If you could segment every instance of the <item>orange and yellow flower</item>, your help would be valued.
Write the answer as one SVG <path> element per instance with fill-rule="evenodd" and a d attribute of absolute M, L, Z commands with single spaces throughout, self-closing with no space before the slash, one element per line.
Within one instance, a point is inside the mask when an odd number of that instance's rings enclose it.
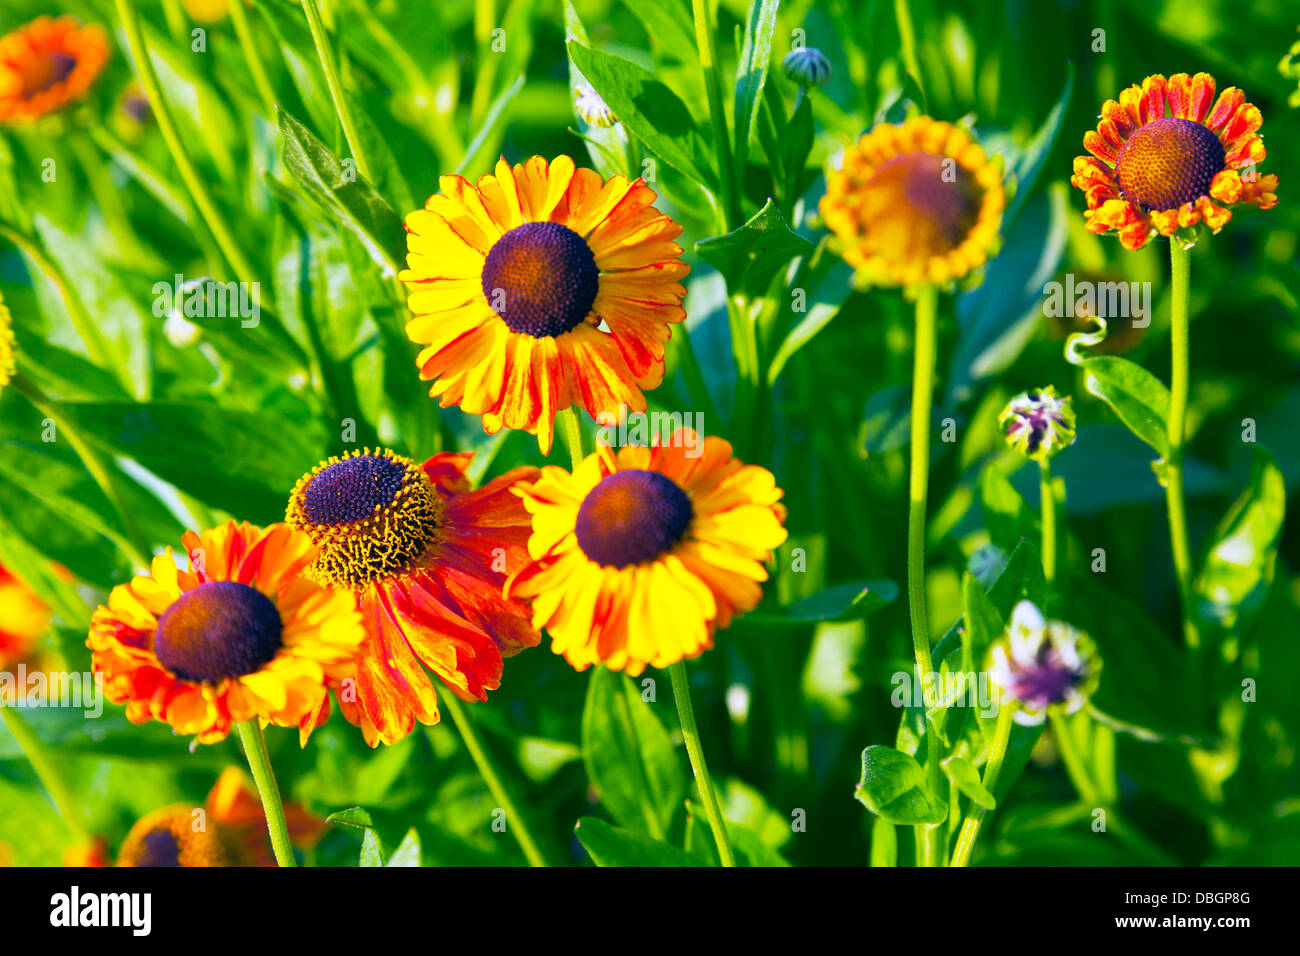
<path fill-rule="evenodd" d="M 96 24 L 82 28 L 70 15 L 55 18 L 43 16 L 0 38 L 0 122 L 30 121 L 55 112 L 84 97 L 100 74 L 110 54 L 106 32 Z"/>
<path fill-rule="evenodd" d="M 169 723 L 178 734 L 195 734 L 202 743 L 224 740 L 233 723 L 255 719 L 283 726 L 299 726 L 305 736 L 314 727 L 329 680 L 342 677 L 354 663 L 365 636 L 352 595 L 322 588 L 299 575 L 316 554 L 308 537 L 280 523 L 263 528 L 232 522 L 199 535 L 188 531 L 182 540 L 189 558 L 187 571 L 179 569 L 170 548 L 153 560 L 150 572 L 116 588 L 92 616 L 89 640 L 95 671 L 104 673 L 108 700 L 125 704 L 128 719 L 137 724 L 153 719 Z"/>
<path fill-rule="evenodd" d="M 125 867 L 199 867 L 228 866 L 269 867 L 275 865 L 261 802 L 242 770 L 229 766 L 220 776 L 202 807 L 182 802 L 148 813 L 133 826 L 120 848 L 118 865 Z M 325 832 L 325 823 L 294 804 L 284 804 L 285 818 L 291 842 L 305 849 L 313 847 Z M 105 865 L 94 863 L 82 863 L 78 865 Z"/>
<path fill-rule="evenodd" d="M 1155 74 L 1121 92 L 1119 99 L 1105 101 L 1097 129 L 1084 135 L 1083 144 L 1091 155 L 1075 157 L 1071 183 L 1085 192 L 1087 228 L 1096 235 L 1116 231 L 1124 249 L 1137 250 L 1155 235 L 1169 236 L 1203 222 L 1216 234 L 1233 216 L 1227 206 L 1246 203 L 1266 210 L 1276 205 L 1277 175 L 1260 175 L 1256 167 L 1266 156 L 1261 134 L 1262 114 L 1237 87 L 1228 87 L 1215 100 L 1216 82 L 1208 73 L 1178 73 L 1169 78 Z"/>
<path fill-rule="evenodd" d="M 504 659 L 541 640 L 530 623 L 527 603 L 501 594 L 506 574 L 527 561 L 528 515 L 510 490 L 516 482 L 536 478 L 536 468 L 518 468 L 473 491 L 466 475 L 473 453 L 439 453 L 421 465 L 390 451 L 368 449 L 322 462 L 301 478 L 291 496 L 285 521 L 308 535 L 320 551 L 303 573 L 319 584 L 357 596 L 367 633 L 363 654 L 334 689 L 345 718 L 361 727 L 367 744 L 397 743 L 412 731 L 416 721 L 428 725 L 439 721 L 437 696 L 426 667 L 461 699 L 482 701 L 500 685 Z"/>
<path fill-rule="evenodd" d="M 510 577 L 507 594 L 533 599 L 533 624 L 548 629 L 554 650 L 580 671 L 597 662 L 635 676 L 648 665 L 662 668 L 711 648 L 714 630 L 729 626 L 734 616 L 757 605 L 773 552 L 785 539 L 783 495 L 769 470 L 736 460 L 727 441 L 711 436 L 700 442 L 685 428 L 650 446 L 625 446 L 616 453 L 603 444 L 570 472 L 554 465 L 543 468 L 539 479 L 516 488 L 533 520 L 528 549 L 533 562 Z"/>
<path fill-rule="evenodd" d="M 7 671 L 14 666 L 31 658 L 39 640 L 49 632 L 52 619 L 51 609 L 28 586 L 0 564 L 0 671 Z"/>
<path fill-rule="evenodd" d="M 840 255 L 856 269 L 861 284 L 889 285 L 944 284 L 961 278 L 981 267 L 996 251 L 1005 198 L 1001 169 L 965 129 L 921 115 L 899 125 L 881 123 L 845 151 L 840 169 L 830 171 L 819 210 Z"/>
<path fill-rule="evenodd" d="M 410 286 L 408 338 L 424 347 L 417 359 L 422 379 L 432 381 L 430 395 L 482 417 L 485 430 L 495 435 L 503 426 L 536 434 L 543 453 L 549 453 L 556 413 L 577 404 L 593 414 L 617 414 L 619 406 L 645 411 L 644 390 L 661 384 L 670 325 L 684 320 L 682 280 L 689 271 L 676 241 L 683 228 L 653 206 L 657 196 L 644 182 L 616 175 L 607 181 L 590 169 L 577 168 L 567 155 L 549 162 L 537 155 L 513 167 L 503 159 L 474 185 L 460 176 L 443 176 L 440 191 L 407 217 L 408 267 L 399 277 Z"/>

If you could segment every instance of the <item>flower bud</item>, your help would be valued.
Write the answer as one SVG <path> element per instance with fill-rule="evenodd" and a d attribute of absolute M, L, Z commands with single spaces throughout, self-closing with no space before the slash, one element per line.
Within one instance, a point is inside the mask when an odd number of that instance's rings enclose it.
<path fill-rule="evenodd" d="M 794 49 L 783 58 L 782 69 L 787 78 L 804 88 L 811 88 L 823 85 L 830 79 L 832 72 L 829 60 L 817 49 L 805 46 Z"/>
<path fill-rule="evenodd" d="M 987 669 L 990 680 L 1000 692 L 1002 706 L 1016 705 L 1014 720 L 1019 724 L 1032 726 L 1042 723 L 1049 714 L 1071 714 L 1082 708 L 1097 686 L 1101 669 L 1101 661 L 1090 638 L 1082 632 L 1063 622 L 1046 620 L 1035 604 L 1026 600 L 1016 605 L 1004 637 L 991 647 Z"/>
<path fill-rule="evenodd" d="M 1013 398 L 999 416 L 999 423 L 1008 444 L 1029 458 L 1041 462 L 1046 461 L 1076 440 L 1076 419 L 1070 396 L 1061 397 L 1051 385 L 1041 389 L 1032 389 Z"/>
<path fill-rule="evenodd" d="M 612 127 L 618 120 L 610 108 L 599 94 L 589 85 L 585 83 L 578 83 L 576 87 L 575 106 L 578 115 L 589 125 L 604 128 Z"/>

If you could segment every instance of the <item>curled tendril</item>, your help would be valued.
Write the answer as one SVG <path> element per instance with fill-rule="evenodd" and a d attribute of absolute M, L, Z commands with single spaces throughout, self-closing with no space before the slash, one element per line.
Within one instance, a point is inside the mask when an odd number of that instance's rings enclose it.
<path fill-rule="evenodd" d="M 1107 323 L 1104 317 L 1099 315 L 1088 317 L 1100 327 L 1097 332 L 1073 332 L 1067 338 L 1064 349 L 1065 359 L 1073 365 L 1083 365 L 1087 358 L 1079 353 L 1079 349 L 1095 347 L 1103 342 L 1107 334 Z"/>

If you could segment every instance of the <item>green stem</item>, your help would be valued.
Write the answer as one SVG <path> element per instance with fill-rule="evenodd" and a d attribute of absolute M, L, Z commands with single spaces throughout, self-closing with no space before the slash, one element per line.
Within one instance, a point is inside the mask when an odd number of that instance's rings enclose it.
<path fill-rule="evenodd" d="M 693 16 L 700 62 L 704 77 L 712 123 L 719 177 L 723 196 L 724 213 L 723 232 L 729 231 L 740 223 L 740 216 L 734 166 L 727 128 L 727 122 L 718 65 L 715 35 L 710 8 L 711 0 L 692 0 Z"/>
<path fill-rule="evenodd" d="M 508 828 L 514 836 L 530 865 L 534 867 L 545 867 L 549 865 L 529 831 L 525 817 L 518 811 L 479 738 L 471 720 L 459 700 L 449 691 L 441 695 L 444 707 L 449 714 L 493 798 L 506 815 Z"/>
<path fill-rule="evenodd" d="M 914 654 L 926 709 L 927 769 L 930 789 L 937 797 L 941 794 L 939 733 L 932 714 L 934 676 L 928 627 L 925 592 L 925 548 L 931 408 L 936 351 L 937 288 L 928 285 L 919 288 L 916 303 L 916 326 L 911 414 L 911 450 L 908 534 L 908 594 Z M 931 826 L 919 824 L 918 834 L 922 866 L 939 866 L 942 859 L 941 830 L 946 824 Z"/>
<path fill-rule="evenodd" d="M 680 660 L 669 667 L 671 680 L 684 738 L 694 775 L 723 867 L 734 867 L 736 863 L 721 813 L 715 788 L 706 763 L 690 696 L 689 679 L 685 662 Z"/>
<path fill-rule="evenodd" d="M 271 765 L 262 729 L 257 719 L 237 723 L 237 727 L 246 756 L 256 784 L 267 823 L 274 854 L 279 867 L 293 867 L 297 866 L 289 836 L 287 824 L 280 794 Z"/>
<path fill-rule="evenodd" d="M 114 0 L 135 64 L 140 83 L 149 101 L 163 137 L 204 225 L 209 229 L 222 254 L 240 281 L 252 283 L 257 275 L 250 262 L 244 255 L 186 148 L 167 102 L 163 96 L 160 83 L 149 54 L 135 0 Z"/>
<path fill-rule="evenodd" d="M 616 698 L 617 716 L 623 732 L 631 742 L 635 754 L 628 763 L 649 835 L 656 840 L 663 841 L 665 836 L 659 816 L 651 798 L 651 790 L 645 776 L 645 769 L 640 758 L 640 742 L 626 694 L 619 692 Z"/>
<path fill-rule="evenodd" d="M 276 97 L 261 57 L 256 48 L 251 31 L 247 14 L 243 5 L 243 0 L 231 0 L 229 6 L 231 21 L 241 50 L 255 87 L 262 100 L 267 116 L 273 120 L 275 115 Z"/>
<path fill-rule="evenodd" d="M 15 739 L 26 757 L 41 784 L 47 792 L 77 840 L 88 843 L 91 837 L 79 813 L 71 792 L 36 734 L 14 707 L 0 704 L 0 719 Z"/>
<path fill-rule="evenodd" d="M 1003 704 L 999 709 L 993 744 L 982 777 L 982 786 L 993 795 L 1006 754 L 1016 706 Z M 973 804 L 962 826 L 950 864 L 953 867 L 963 867 L 967 865 L 987 810 L 981 805 Z"/>
<path fill-rule="evenodd" d="M 576 408 L 571 405 L 561 411 L 557 417 L 561 424 L 563 432 L 563 438 L 569 452 L 572 466 L 575 471 L 585 456 L 583 445 L 583 433 Z"/>
<path fill-rule="evenodd" d="M 1199 636 L 1192 614 L 1192 563 L 1187 525 L 1183 475 L 1183 457 L 1189 387 L 1189 327 L 1188 304 L 1190 277 L 1190 252 L 1175 238 L 1169 242 L 1171 258 L 1171 339 L 1172 363 L 1168 429 L 1169 453 L 1166 470 L 1166 499 L 1172 551 L 1187 646 L 1194 651 L 1199 647 Z"/>
<path fill-rule="evenodd" d="M 1042 558 L 1045 579 L 1050 593 L 1053 587 L 1056 575 L 1056 505 L 1053 487 L 1050 462 L 1045 459 L 1040 462 L 1040 486 L 1042 541 Z"/>
<path fill-rule="evenodd" d="M 349 105 L 346 100 L 336 61 L 315 0 L 301 0 L 320 62 L 322 66 L 334 105 L 342 126 L 344 135 L 361 176 L 373 185 L 372 167 L 362 147 Z"/>

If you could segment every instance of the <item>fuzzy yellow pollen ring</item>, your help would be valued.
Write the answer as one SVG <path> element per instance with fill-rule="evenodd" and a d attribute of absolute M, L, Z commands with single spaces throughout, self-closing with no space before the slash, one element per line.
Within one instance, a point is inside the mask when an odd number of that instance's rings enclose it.
<path fill-rule="evenodd" d="M 309 536 L 320 552 L 304 573 L 309 579 L 322 586 L 357 590 L 377 580 L 409 573 L 440 539 L 443 503 L 423 469 L 413 461 L 385 449 L 366 449 L 322 461 L 299 480 L 290 498 L 285 522 Z"/>

